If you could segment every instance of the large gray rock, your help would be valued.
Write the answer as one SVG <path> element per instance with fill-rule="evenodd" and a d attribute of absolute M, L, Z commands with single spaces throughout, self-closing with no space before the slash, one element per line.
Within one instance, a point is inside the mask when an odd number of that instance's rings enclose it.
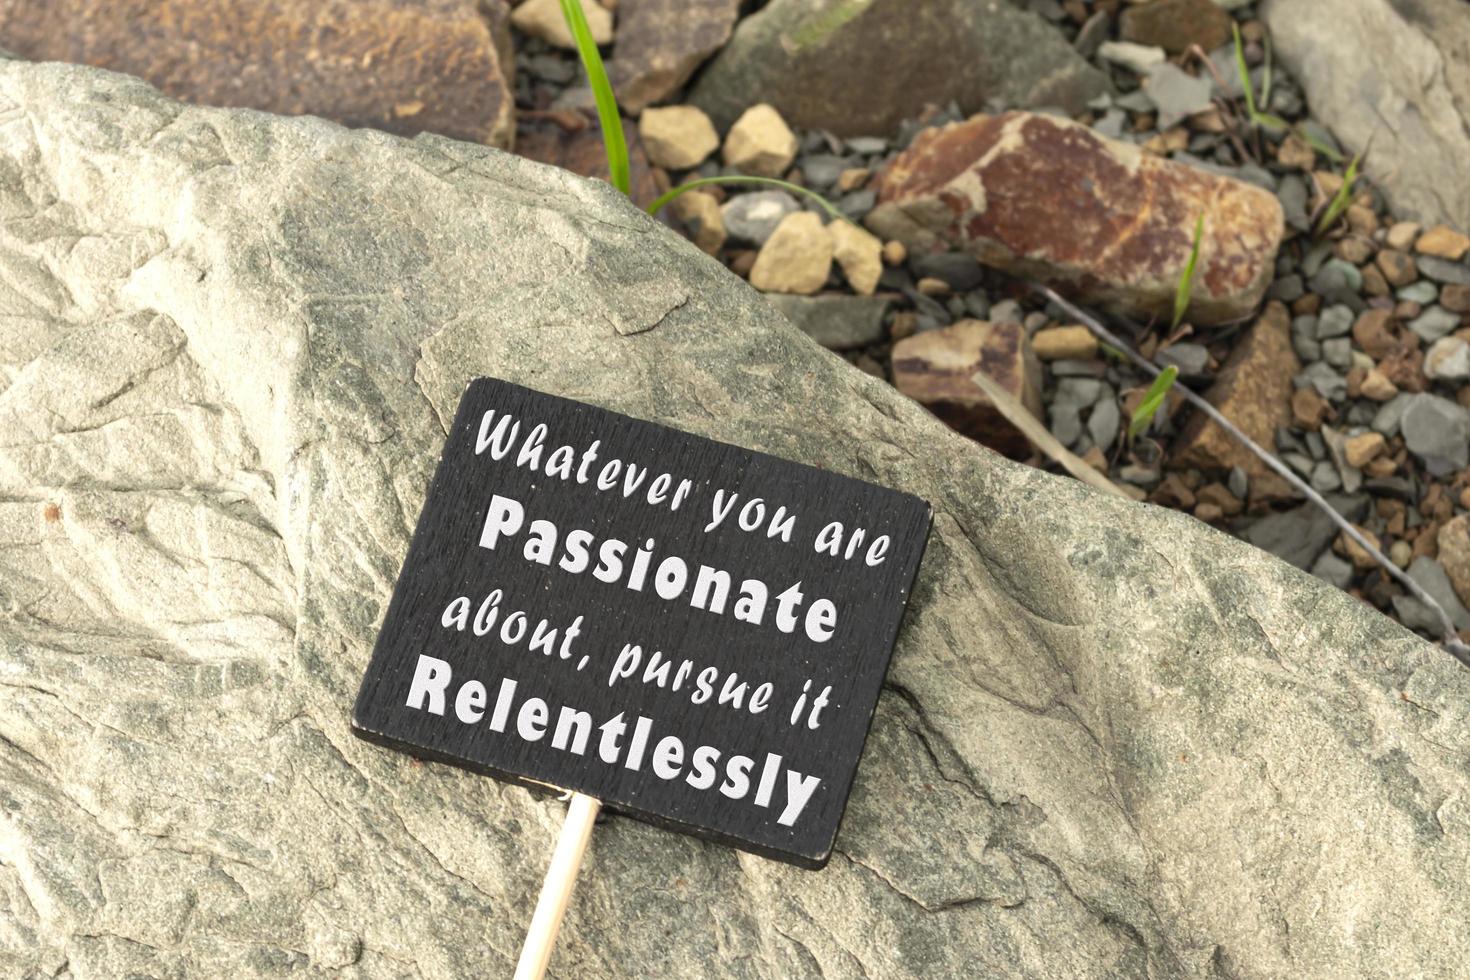
<path fill-rule="evenodd" d="M 966 114 L 981 111 L 992 98 L 1009 107 L 1061 106 L 1074 115 L 1109 87 L 1106 77 L 1072 49 L 1059 32 L 1038 15 L 997 0 L 783 0 L 776 0 L 740 22 L 731 40 L 697 80 L 690 96 L 724 130 L 750 105 L 770 102 L 793 125 L 826 129 L 843 136 L 891 136 L 901 121 L 917 115 L 928 105 L 945 105 L 956 100 Z"/>
<path fill-rule="evenodd" d="M 1430 222 L 1443 222 L 1470 229 L 1470 182 L 1465 179 L 1466 162 L 1470 160 L 1470 18 L 1464 0 L 1266 0 L 1262 10 L 1277 53 L 1304 86 L 1313 112 L 1353 152 L 1371 146 L 1364 169 L 1387 194 L 1396 212 Z"/>
<path fill-rule="evenodd" d="M 86 68 L 0 63 L 0 859 L 0 974 L 8 976 L 507 976 L 563 809 L 549 798 L 362 744 L 349 734 L 348 713 L 452 410 L 467 378 L 485 373 L 911 490 L 934 502 L 935 528 L 832 865 L 812 874 L 613 816 L 599 828 L 552 967 L 557 976 L 1196 976 L 1455 974 L 1470 957 L 1465 868 L 1470 856 L 1470 671 L 1344 594 L 1180 514 L 1125 502 L 999 459 L 952 434 L 898 394 L 816 347 L 732 274 L 597 183 L 468 143 L 347 131 L 318 120 L 179 106 L 135 81 Z"/>

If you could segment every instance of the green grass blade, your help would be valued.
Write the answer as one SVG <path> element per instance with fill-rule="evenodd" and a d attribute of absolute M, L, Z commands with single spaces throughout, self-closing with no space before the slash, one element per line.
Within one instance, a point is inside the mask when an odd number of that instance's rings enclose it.
<path fill-rule="evenodd" d="M 1128 438 L 1131 442 L 1150 425 L 1177 378 L 1178 373 L 1177 366 L 1169 365 L 1158 375 L 1133 413 L 1128 427 Z"/>
<path fill-rule="evenodd" d="M 1263 67 L 1262 84 L 1260 99 L 1260 108 L 1263 113 L 1270 108 L 1273 79 L 1273 70 L 1272 49 L 1270 39 L 1266 38 L 1264 50 L 1265 54 Z"/>
<path fill-rule="evenodd" d="M 622 193 L 631 197 L 630 161 L 619 108 L 601 56 L 590 30 L 579 0 L 560 0 L 561 10 L 572 35 L 593 92 L 604 142 L 611 183 Z"/>
<path fill-rule="evenodd" d="M 1305 129 L 1301 127 L 1300 135 L 1316 152 L 1334 163 L 1343 163 L 1345 158 L 1338 150 L 1318 139 Z"/>
<path fill-rule="evenodd" d="M 1248 117 L 1254 122 L 1258 114 L 1254 93 L 1244 53 L 1243 43 L 1238 24 L 1232 24 L 1234 43 L 1234 56 L 1246 103 Z"/>
<path fill-rule="evenodd" d="M 1173 310 L 1172 329 L 1177 329 L 1182 321 L 1191 299 L 1193 282 L 1196 276 L 1205 220 L 1205 216 L 1201 213 L 1195 227 L 1191 252 L 1180 278 L 1177 283 Z"/>
<path fill-rule="evenodd" d="M 1353 157 L 1346 170 L 1342 184 L 1324 212 L 1317 226 L 1317 233 L 1320 235 L 1333 226 L 1346 212 L 1352 200 L 1362 154 L 1360 153 Z"/>
<path fill-rule="evenodd" d="M 806 196 L 817 202 L 831 217 L 850 223 L 854 222 L 818 193 L 796 184 L 779 179 L 755 176 L 743 176 L 734 175 L 694 179 L 664 193 L 648 206 L 647 211 L 650 215 L 656 215 L 660 210 L 686 191 L 712 185 L 736 185 L 749 184 L 771 186 Z"/>

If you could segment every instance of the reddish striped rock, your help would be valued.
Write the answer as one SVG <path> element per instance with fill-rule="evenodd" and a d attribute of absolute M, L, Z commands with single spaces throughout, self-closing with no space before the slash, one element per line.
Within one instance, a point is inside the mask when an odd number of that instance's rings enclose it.
<path fill-rule="evenodd" d="M 1196 219 L 1204 214 L 1206 223 L 1188 319 L 1201 325 L 1249 316 L 1269 284 L 1284 227 L 1282 207 L 1272 194 L 1251 185 L 1149 155 L 1132 145 L 1103 138 L 1084 126 L 1051 116 L 1015 112 L 979 117 L 922 133 L 884 174 L 878 211 L 890 231 L 905 226 L 919 248 L 927 234 L 969 251 L 987 265 L 1052 284 L 1097 305 L 1138 314 L 1170 315 L 1177 282 L 1189 257 Z"/>

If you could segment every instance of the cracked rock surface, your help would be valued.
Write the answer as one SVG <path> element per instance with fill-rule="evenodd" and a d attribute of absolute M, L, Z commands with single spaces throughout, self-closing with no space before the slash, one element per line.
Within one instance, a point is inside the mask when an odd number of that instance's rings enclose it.
<path fill-rule="evenodd" d="M 1200 976 L 1452 974 L 1469 959 L 1470 672 L 1348 596 L 1181 514 L 1113 499 L 999 458 L 956 436 L 896 392 L 820 349 L 722 267 L 598 184 L 473 144 L 345 130 L 319 120 L 180 106 L 136 81 L 86 68 L 0 61 L 0 976 L 501 976 L 509 974 L 562 812 L 553 800 L 357 742 L 347 716 L 453 409 L 466 380 L 482 373 L 906 489 L 933 502 L 936 524 L 831 867 L 810 873 L 613 817 L 600 827 L 552 965 L 557 976 Z"/>

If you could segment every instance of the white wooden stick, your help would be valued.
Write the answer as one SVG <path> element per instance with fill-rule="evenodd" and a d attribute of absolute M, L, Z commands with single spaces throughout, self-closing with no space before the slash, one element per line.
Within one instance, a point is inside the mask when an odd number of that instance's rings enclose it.
<path fill-rule="evenodd" d="M 514 976 L 515 980 L 539 980 L 543 977 L 590 838 L 596 817 L 602 805 L 600 800 L 574 792 L 557 842 L 527 934 Z"/>

